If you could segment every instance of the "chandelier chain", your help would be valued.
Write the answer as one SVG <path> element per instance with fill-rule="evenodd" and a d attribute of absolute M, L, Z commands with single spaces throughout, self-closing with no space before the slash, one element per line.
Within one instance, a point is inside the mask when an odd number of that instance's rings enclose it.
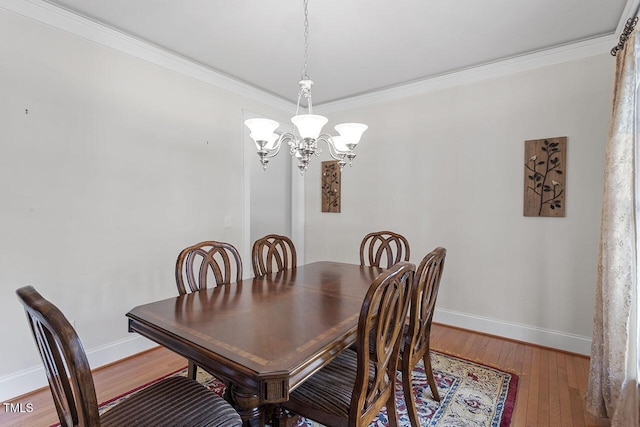
<path fill-rule="evenodd" d="M 308 61 L 308 37 L 309 33 L 308 10 L 308 0 L 304 0 L 304 63 L 302 75 L 302 80 L 309 80 L 309 77 L 307 73 Z"/>

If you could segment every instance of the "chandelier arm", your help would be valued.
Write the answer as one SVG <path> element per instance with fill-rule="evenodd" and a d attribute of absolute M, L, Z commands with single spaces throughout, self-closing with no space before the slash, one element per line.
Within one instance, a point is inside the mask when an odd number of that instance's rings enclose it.
<path fill-rule="evenodd" d="M 275 145 L 275 147 L 270 150 L 269 151 L 265 157 L 266 158 L 270 159 L 276 156 L 279 152 L 283 142 L 287 142 L 289 140 L 293 140 L 295 139 L 294 135 L 288 132 L 280 135 Z"/>

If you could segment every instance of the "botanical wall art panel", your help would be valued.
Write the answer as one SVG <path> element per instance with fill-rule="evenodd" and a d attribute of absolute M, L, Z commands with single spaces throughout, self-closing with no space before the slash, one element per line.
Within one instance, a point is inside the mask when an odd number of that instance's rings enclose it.
<path fill-rule="evenodd" d="M 566 192 L 565 187 L 566 165 L 566 151 L 567 137 L 558 137 L 525 141 L 524 186 L 524 216 L 565 217 L 565 202 Z"/>
<path fill-rule="evenodd" d="M 322 212 L 327 212 L 340 213 L 341 201 L 341 171 L 337 161 L 324 161 L 322 164 L 322 192 Z"/>

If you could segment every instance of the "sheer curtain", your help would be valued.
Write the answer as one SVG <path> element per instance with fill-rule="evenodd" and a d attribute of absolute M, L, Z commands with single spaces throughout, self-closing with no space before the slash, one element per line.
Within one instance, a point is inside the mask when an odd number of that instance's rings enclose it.
<path fill-rule="evenodd" d="M 638 142 L 638 121 L 640 117 L 638 93 L 640 47 L 638 33 L 634 30 L 630 35 L 625 47 L 616 55 L 616 73 L 611 123 L 606 150 L 603 200 L 596 297 L 587 403 L 588 409 L 596 415 L 611 418 L 611 426 L 640 426 L 640 395 L 638 381 L 639 362 L 638 357 L 638 291 L 640 244 L 640 164 Z"/>

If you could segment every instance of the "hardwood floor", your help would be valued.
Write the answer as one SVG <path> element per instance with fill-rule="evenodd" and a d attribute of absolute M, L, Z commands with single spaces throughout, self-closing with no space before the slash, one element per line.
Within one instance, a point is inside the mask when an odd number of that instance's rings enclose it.
<path fill-rule="evenodd" d="M 445 326 L 433 324 L 431 341 L 433 349 L 489 365 L 517 374 L 519 378 L 518 394 L 511 426 L 559 426 L 563 427 L 580 426 L 609 426 L 608 420 L 595 418 L 586 411 L 584 399 L 588 375 L 589 359 L 585 357 Z M 98 401 L 106 401 L 165 374 L 186 367 L 186 360 L 162 348 L 158 348 L 96 370 L 94 376 Z M 49 389 L 47 388 L 10 400 L 11 403 L 33 404 L 33 413 L 6 413 L 4 408 L 0 409 L 0 426 L 48 426 L 58 421 Z"/>
<path fill-rule="evenodd" d="M 517 374 L 519 378 L 518 393 L 511 426 L 554 426 L 563 427 L 578 426 L 610 426 L 609 420 L 596 418 L 586 411 L 584 396 L 586 391 L 590 358 L 542 347 L 434 324 L 431 337 L 432 348 Z"/>

